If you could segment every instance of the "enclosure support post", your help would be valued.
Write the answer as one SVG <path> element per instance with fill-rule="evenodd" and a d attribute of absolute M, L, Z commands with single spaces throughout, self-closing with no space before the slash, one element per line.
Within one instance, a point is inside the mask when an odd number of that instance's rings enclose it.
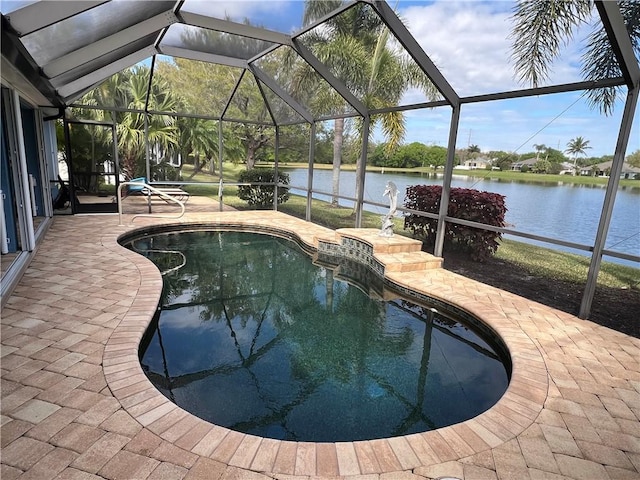
<path fill-rule="evenodd" d="M 111 127 L 113 147 L 113 157 L 115 177 L 115 183 L 116 191 L 117 193 L 120 182 L 120 168 L 119 161 L 118 146 L 117 129 L 115 121 L 115 112 L 112 112 L 113 117 L 111 118 L 114 120 Z M 122 199 L 116 194 L 116 201 L 118 205 L 120 204 Z"/>
<path fill-rule="evenodd" d="M 74 177 L 74 171 L 71 150 L 71 138 L 70 125 L 65 114 L 63 118 L 63 122 L 65 145 L 65 149 L 67 162 L 68 174 L 68 179 L 70 194 L 70 198 L 71 210 L 73 214 L 77 213 L 76 210 L 76 202 L 74 201 L 76 193 L 75 194 Z"/>
<path fill-rule="evenodd" d="M 151 176 L 150 159 L 149 131 L 149 126 L 148 115 L 145 111 L 144 116 L 144 125 L 145 147 L 146 174 L 147 182 L 149 184 L 152 180 Z"/>
<path fill-rule="evenodd" d="M 438 221 L 436 235 L 434 251 L 434 256 L 441 257 L 443 253 L 444 240 L 446 228 L 445 219 L 448 212 L 448 208 L 451 184 L 452 176 L 455 160 L 455 153 L 461 108 L 459 104 L 452 107 L 452 113 L 447 151 L 447 161 L 445 166 L 445 170 L 441 195 Z"/>
<path fill-rule="evenodd" d="M 279 179 L 278 171 L 279 169 L 279 142 L 280 130 L 278 125 L 275 125 L 275 137 L 274 160 L 274 192 L 273 207 L 274 211 L 278 211 L 278 193 L 279 185 L 278 187 Z"/>
<path fill-rule="evenodd" d="M 362 223 L 363 201 L 364 197 L 365 177 L 367 158 L 368 142 L 370 123 L 370 119 L 369 115 L 366 115 L 363 122 L 361 154 L 356 170 L 356 193 L 355 224 L 355 228 L 361 228 Z"/>
<path fill-rule="evenodd" d="M 315 122 L 311 122 L 310 135 L 309 152 L 308 171 L 307 196 L 306 212 L 305 217 L 306 221 L 311 221 L 312 192 L 313 184 L 313 166 L 315 154 L 316 132 L 316 126 Z"/>
<path fill-rule="evenodd" d="M 619 133 L 604 200 L 591 259 L 585 288 L 582 299 L 578 316 L 584 319 L 589 317 L 597 283 L 597 279 L 602 259 L 602 256 L 613 211 L 614 204 L 629 138 L 640 89 L 640 84 L 636 84 L 634 88 L 628 91 L 624 109 Z"/>
<path fill-rule="evenodd" d="M 219 200 L 219 211 L 223 212 L 223 151 L 224 147 L 223 142 L 223 138 L 222 119 L 220 118 L 218 122 L 218 152 L 219 174 L 220 181 L 219 184 L 219 190 L 218 194 Z"/>

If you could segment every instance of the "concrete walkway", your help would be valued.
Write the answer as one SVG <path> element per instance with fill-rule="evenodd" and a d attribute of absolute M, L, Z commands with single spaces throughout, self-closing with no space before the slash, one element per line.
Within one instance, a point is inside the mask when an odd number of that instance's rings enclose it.
<path fill-rule="evenodd" d="M 137 219 L 134 226 L 119 227 L 116 216 L 57 217 L 29 268 L 1 313 L 1 480 L 20 479 L 271 479 L 351 478 L 360 480 L 431 479 L 446 476 L 464 479 L 595 479 L 640 479 L 640 340 L 440 269 L 407 272 L 393 267 L 387 275 L 392 281 L 452 302 L 488 323 L 503 337 L 515 363 L 508 392 L 493 408 L 468 422 L 426 433 L 373 441 L 326 444 L 283 442 L 241 434 L 199 420 L 167 401 L 146 379 L 137 360 L 137 344 L 157 305 L 162 281 L 157 269 L 146 259 L 117 245 L 117 236 L 142 225 L 163 223 L 161 219 Z M 190 213 L 179 222 L 210 222 L 282 229 L 296 233 L 303 242 L 314 245 L 334 232 L 277 212 Z"/>

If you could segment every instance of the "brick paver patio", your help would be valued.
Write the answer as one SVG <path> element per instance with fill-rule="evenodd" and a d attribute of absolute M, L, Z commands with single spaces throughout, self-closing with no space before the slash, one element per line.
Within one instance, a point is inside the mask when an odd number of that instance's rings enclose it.
<path fill-rule="evenodd" d="M 1 313 L 1 480 L 19 479 L 248 479 L 304 479 L 341 477 L 362 480 L 401 480 L 446 477 L 465 479 L 567 479 L 592 480 L 640 479 L 640 340 L 437 268 L 416 271 L 402 255 L 386 255 L 388 277 L 395 282 L 447 300 L 483 319 L 503 337 L 513 358 L 513 376 L 507 393 L 493 408 L 468 422 L 426 433 L 373 441 L 313 444 L 277 441 L 234 432 L 198 419 L 170 403 L 147 381 L 138 362 L 137 345 L 158 303 L 162 281 L 158 270 L 146 259 L 117 245 L 116 238 L 127 231 L 164 220 L 139 218 L 131 225 L 121 227 L 116 216 L 56 217 L 38 253 Z M 296 233 L 303 242 L 316 246 L 318 238 L 331 238 L 334 232 L 277 212 L 190 213 L 179 222 L 206 222 L 275 227 Z"/>

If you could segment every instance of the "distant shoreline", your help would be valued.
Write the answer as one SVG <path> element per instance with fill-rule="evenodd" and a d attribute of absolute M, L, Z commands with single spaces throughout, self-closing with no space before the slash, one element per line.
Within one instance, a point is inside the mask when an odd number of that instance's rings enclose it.
<path fill-rule="evenodd" d="M 539 174 L 527 172 L 526 173 L 515 171 L 491 171 L 480 169 L 472 170 L 458 169 L 454 169 L 454 174 L 481 178 L 488 178 L 527 182 L 562 183 L 589 185 L 599 185 L 606 186 L 608 182 L 609 177 L 574 176 L 570 175 Z M 367 166 L 367 172 L 378 173 L 395 173 L 415 175 L 436 173 L 443 174 L 443 168 L 435 169 L 428 167 L 404 168 Z M 619 186 L 640 189 L 640 180 L 626 179 L 620 179 Z M 287 163 L 280 163 L 279 167 L 284 169 L 295 168 L 308 168 L 308 164 L 304 162 L 291 162 Z M 328 170 L 332 169 L 332 164 L 319 164 L 315 163 L 313 169 L 324 170 Z M 355 171 L 355 164 L 345 164 L 341 166 L 341 170 L 346 171 Z M 256 165 L 260 167 L 271 167 L 272 163 L 263 163 Z"/>

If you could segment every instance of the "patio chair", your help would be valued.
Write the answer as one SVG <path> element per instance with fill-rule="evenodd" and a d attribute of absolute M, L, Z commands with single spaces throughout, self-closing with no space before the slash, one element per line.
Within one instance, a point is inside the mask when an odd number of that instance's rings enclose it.
<path fill-rule="evenodd" d="M 138 183 L 141 185 L 128 185 L 125 198 L 130 195 L 142 195 L 148 197 L 157 197 L 170 204 L 170 201 L 158 193 L 148 188 L 149 186 L 146 181 L 146 177 L 137 177 L 128 181 L 134 183 Z M 179 187 L 153 187 L 154 189 L 172 197 L 184 203 L 186 203 L 189 199 L 189 193 L 183 190 Z"/>

